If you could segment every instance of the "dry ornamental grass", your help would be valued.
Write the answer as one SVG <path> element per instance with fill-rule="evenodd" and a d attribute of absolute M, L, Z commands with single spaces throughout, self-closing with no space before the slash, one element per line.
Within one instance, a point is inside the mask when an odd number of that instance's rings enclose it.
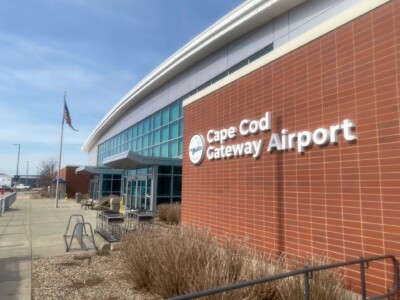
<path fill-rule="evenodd" d="M 286 272 L 290 269 L 300 269 L 304 265 L 328 264 L 330 262 L 323 259 L 318 261 L 314 258 L 301 262 L 283 257 L 279 262 L 273 261 L 269 257 L 250 250 L 244 242 L 237 239 L 227 238 L 223 241 L 218 241 L 207 231 L 192 227 L 164 225 L 145 226 L 125 236 L 118 252 L 104 252 L 79 254 L 33 260 L 32 299 L 127 299 L 148 300 L 165 298 L 194 293 L 200 291 Z M 200 299 L 247 300 L 304 300 L 304 287 L 302 275 L 281 280 L 257 285 L 207 297 Z M 310 282 L 310 299 L 327 300 L 346 300 L 361 299 L 358 295 L 345 290 L 342 276 L 335 271 L 313 272 Z M 178 215 L 179 207 L 169 205 L 160 209 L 162 216 L 174 215 L 173 220 Z M 172 223 L 170 218 L 167 223 Z"/>

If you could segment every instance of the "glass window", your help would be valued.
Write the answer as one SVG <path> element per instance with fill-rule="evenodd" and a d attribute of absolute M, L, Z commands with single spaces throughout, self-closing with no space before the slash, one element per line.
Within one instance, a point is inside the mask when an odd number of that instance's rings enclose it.
<path fill-rule="evenodd" d="M 174 121 L 176 122 L 171 123 L 169 127 L 169 139 L 173 139 L 178 137 L 179 132 L 178 127 L 179 121 Z"/>
<path fill-rule="evenodd" d="M 170 197 L 157 197 L 157 205 L 164 204 L 170 204 L 171 202 Z"/>
<path fill-rule="evenodd" d="M 152 152 L 154 157 L 160 157 L 160 147 L 158 144 L 157 146 L 155 146 L 152 148 Z"/>
<path fill-rule="evenodd" d="M 132 138 L 136 138 L 137 136 L 137 127 L 135 124 L 132 128 Z"/>
<path fill-rule="evenodd" d="M 102 186 L 102 190 L 103 192 L 107 192 L 111 191 L 111 185 L 112 181 L 110 180 L 103 180 Z"/>
<path fill-rule="evenodd" d="M 150 132 L 153 128 L 153 115 L 152 115 L 148 117 L 149 123 L 149 130 Z"/>
<path fill-rule="evenodd" d="M 131 151 L 136 151 L 137 149 L 137 140 L 136 139 L 132 141 L 131 144 Z"/>
<path fill-rule="evenodd" d="M 158 166 L 158 173 L 161 174 L 172 174 L 172 167 L 170 166 Z"/>
<path fill-rule="evenodd" d="M 156 129 L 158 130 L 153 131 L 153 142 L 154 146 L 155 144 L 159 144 L 161 140 L 160 139 L 160 129 Z"/>
<path fill-rule="evenodd" d="M 182 156 L 182 150 L 183 144 L 182 146 L 183 142 L 182 144 L 182 138 L 179 138 L 178 143 L 178 147 L 179 149 L 178 150 L 179 156 Z"/>
<path fill-rule="evenodd" d="M 139 136 L 143 134 L 143 123 L 142 121 L 138 123 L 137 126 L 137 132 L 138 130 L 137 135 Z"/>
<path fill-rule="evenodd" d="M 178 136 L 181 137 L 183 134 L 183 119 L 180 119 L 179 122 Z"/>
<path fill-rule="evenodd" d="M 132 138 L 132 130 L 130 127 L 127 131 L 127 139 L 129 142 Z"/>
<path fill-rule="evenodd" d="M 168 141 L 168 133 L 169 135 L 168 125 L 161 128 L 161 142 L 165 142 Z"/>
<path fill-rule="evenodd" d="M 169 156 L 173 158 L 178 156 L 179 155 L 178 146 L 178 140 L 174 140 L 169 143 Z"/>
<path fill-rule="evenodd" d="M 142 145 L 142 137 L 138 137 L 137 140 L 137 150 L 141 150 L 143 148 Z"/>
<path fill-rule="evenodd" d="M 147 134 L 143 136 L 143 145 L 142 143 L 143 148 L 147 148 L 149 145 L 149 135 Z"/>
<path fill-rule="evenodd" d="M 147 118 L 143 120 L 143 133 L 148 133 L 149 129 L 149 119 Z"/>
<path fill-rule="evenodd" d="M 173 202 L 177 202 L 180 203 L 181 201 L 181 197 L 174 197 L 173 200 Z"/>
<path fill-rule="evenodd" d="M 160 127 L 161 125 L 161 113 L 160 111 L 156 113 L 155 112 L 153 119 L 153 126 L 154 124 L 153 128 L 155 129 Z"/>
<path fill-rule="evenodd" d="M 180 102 L 176 101 L 170 105 L 170 120 L 173 121 L 179 118 L 179 103 Z"/>
<path fill-rule="evenodd" d="M 168 143 L 163 143 L 165 144 L 161 144 L 161 155 L 159 156 L 164 157 L 168 157 Z"/>
<path fill-rule="evenodd" d="M 182 172 L 182 167 L 178 166 L 174 166 L 176 167 L 173 167 L 173 172 L 175 175 L 180 174 L 181 176 Z"/>
<path fill-rule="evenodd" d="M 170 196 L 171 194 L 171 176 L 165 175 L 160 175 L 158 176 L 157 189 L 157 195 L 160 196 Z"/>
<path fill-rule="evenodd" d="M 179 117 L 182 117 L 183 115 L 183 99 L 179 100 Z"/>
<path fill-rule="evenodd" d="M 142 152 L 142 153 L 144 156 L 148 156 L 148 149 L 144 149 Z"/>
<path fill-rule="evenodd" d="M 176 196 L 181 196 L 182 181 L 182 177 L 180 176 L 173 176 L 173 195 Z"/>
<path fill-rule="evenodd" d="M 115 194 L 119 195 L 121 190 L 121 180 L 116 180 L 114 179 L 112 183 L 112 190 L 113 194 Z"/>
<path fill-rule="evenodd" d="M 162 114 L 161 121 L 162 125 L 165 125 L 169 123 L 169 107 L 167 107 L 162 110 Z"/>
<path fill-rule="evenodd" d="M 231 74 L 242 68 L 248 64 L 247 60 L 245 60 L 241 62 L 234 66 L 230 69 L 229 70 L 229 74 Z"/>

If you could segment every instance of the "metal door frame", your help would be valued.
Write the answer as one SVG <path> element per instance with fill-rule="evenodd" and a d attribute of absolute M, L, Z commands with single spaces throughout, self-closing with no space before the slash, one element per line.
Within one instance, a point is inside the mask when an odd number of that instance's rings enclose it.
<path fill-rule="evenodd" d="M 126 206 L 132 209 L 138 209 L 142 208 L 142 203 L 138 203 L 142 198 L 142 193 L 143 181 L 144 183 L 145 190 L 144 193 L 144 209 L 151 211 L 153 207 L 153 203 L 154 195 L 153 191 L 154 177 L 149 174 L 148 175 L 126 176 L 126 185 L 125 189 L 126 199 Z M 140 194 L 136 193 L 133 193 L 133 186 L 137 192 L 140 187 Z M 150 180 L 150 186 L 148 185 Z"/>

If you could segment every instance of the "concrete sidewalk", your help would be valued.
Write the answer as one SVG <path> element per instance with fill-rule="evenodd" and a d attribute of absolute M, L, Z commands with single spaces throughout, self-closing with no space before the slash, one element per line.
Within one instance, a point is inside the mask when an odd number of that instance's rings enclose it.
<path fill-rule="evenodd" d="M 80 214 L 84 216 L 85 222 L 90 222 L 94 231 L 96 223 L 96 211 L 81 209 L 81 206 L 73 200 L 65 201 L 63 200 L 59 201 L 59 208 L 54 208 L 55 204 L 55 199 L 44 198 L 34 199 L 34 195 L 27 193 L 19 192 L 16 200 L 11 207 L 4 215 L 0 217 L 0 299 L 5 300 L 9 300 L 13 299 L 20 300 L 31 299 L 31 284 L 32 258 L 51 256 L 64 255 L 72 252 L 66 252 L 64 238 L 63 239 L 70 216 L 74 214 Z M 97 246 L 104 242 L 102 238 L 96 234 L 95 237 Z M 76 224 L 71 222 L 72 226 Z"/>

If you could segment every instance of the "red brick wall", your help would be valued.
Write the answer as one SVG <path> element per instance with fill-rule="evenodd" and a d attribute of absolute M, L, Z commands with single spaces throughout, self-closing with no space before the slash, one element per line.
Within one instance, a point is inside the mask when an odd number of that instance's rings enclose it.
<path fill-rule="evenodd" d="M 78 167 L 71 166 L 67 166 L 60 170 L 60 171 L 61 176 L 59 177 L 67 181 L 66 191 L 68 195 L 68 197 L 73 198 L 74 198 L 76 193 L 79 192 L 83 194 L 87 194 L 89 189 L 90 179 L 90 175 L 88 175 L 76 174 L 75 171 Z"/>
<path fill-rule="evenodd" d="M 247 237 L 253 246 L 278 255 L 284 252 L 299 256 L 319 254 L 341 261 L 376 255 L 393 254 L 400 258 L 400 130 L 399 119 L 400 77 L 400 1 L 395 0 L 337 29 L 184 108 L 184 140 L 182 206 L 182 222 L 210 227 L 216 235 L 222 236 L 226 233 Z M 187 151 L 190 139 L 196 133 L 206 135 L 208 130 L 238 126 L 241 119 L 260 119 L 267 111 L 272 113 L 272 131 L 245 138 L 239 135 L 231 144 L 260 139 L 265 139 L 263 154 L 258 161 L 249 156 L 211 161 L 205 159 L 200 166 L 195 166 L 189 161 Z M 346 117 L 356 124 L 357 143 L 347 143 L 340 135 L 340 142 L 321 148 L 314 145 L 302 155 L 294 151 L 267 153 L 270 132 L 279 132 L 282 127 L 294 132 L 319 128 L 341 123 Z M 391 288 L 389 265 L 375 264 L 376 268 L 367 271 L 369 293 Z M 359 273 L 349 271 L 349 279 Z"/>

